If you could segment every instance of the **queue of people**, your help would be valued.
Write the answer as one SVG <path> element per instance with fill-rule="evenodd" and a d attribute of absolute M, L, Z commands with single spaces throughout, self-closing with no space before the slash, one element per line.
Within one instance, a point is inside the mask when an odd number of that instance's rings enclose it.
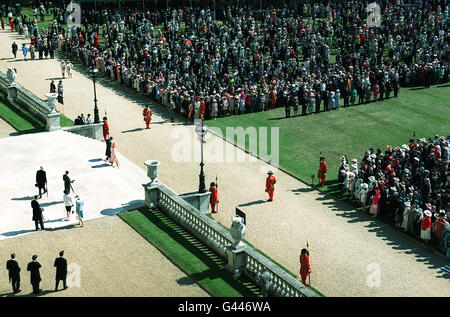
<path fill-rule="evenodd" d="M 388 144 L 384 152 L 380 149 L 370 149 L 366 151 L 361 161 L 354 159 L 349 163 L 346 156 L 342 157 L 338 180 L 342 190 L 349 194 L 351 198 L 363 206 L 364 210 L 369 209 L 369 213 L 376 217 L 382 216 L 389 219 L 392 224 L 429 244 L 436 244 L 443 253 L 448 255 L 450 238 L 450 187 L 448 181 L 448 170 L 450 162 L 450 135 L 446 138 L 437 135 L 433 138 L 410 139 L 409 143 L 394 148 Z"/>

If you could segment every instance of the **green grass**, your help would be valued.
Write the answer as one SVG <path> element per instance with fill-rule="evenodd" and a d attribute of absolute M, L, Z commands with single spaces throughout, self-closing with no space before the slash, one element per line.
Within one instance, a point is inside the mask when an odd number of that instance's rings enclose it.
<path fill-rule="evenodd" d="M 45 123 L 32 116 L 30 113 L 19 107 L 11 103 L 7 100 L 1 97 L 0 98 L 0 117 L 10 124 L 12 126 L 19 132 L 22 134 L 27 133 L 41 132 L 45 131 Z M 74 122 L 70 119 L 62 115 L 60 117 L 60 123 L 62 127 L 73 126 Z"/>
<path fill-rule="evenodd" d="M 204 288 L 212 295 L 218 297 L 258 297 L 258 288 L 251 282 L 243 278 L 237 279 L 233 278 L 229 272 L 225 270 L 225 263 L 221 258 L 211 251 L 198 240 L 168 218 L 161 212 L 157 210 L 150 210 L 146 207 L 141 209 L 119 213 L 119 216 L 153 245 L 159 249 L 167 258 L 179 267 L 191 278 Z"/>
<path fill-rule="evenodd" d="M 270 150 L 271 135 L 270 128 L 279 128 L 279 166 L 309 184 L 311 183 L 311 174 L 317 175 L 320 155 L 326 157 L 328 169 L 326 185 L 323 189 L 326 193 L 337 194 L 341 193 L 336 187 L 337 175 L 341 156 L 345 154 L 349 160 L 356 158 L 360 162 L 365 151 L 371 147 L 386 150 L 386 145 L 399 146 L 409 141 L 415 131 L 417 137 L 431 137 L 437 134 L 447 136 L 450 132 L 449 120 L 450 106 L 448 99 L 449 90 L 448 84 L 443 87 L 433 86 L 429 89 L 421 89 L 401 88 L 398 98 L 391 98 L 382 102 L 365 104 L 317 114 L 292 118 L 285 118 L 284 108 L 279 108 L 265 112 L 232 116 L 208 121 L 207 126 L 220 128 L 225 136 L 226 127 L 256 127 L 268 127 L 268 133 L 267 146 Z M 244 147 L 249 148 L 248 137 Z M 229 141 L 236 143 L 237 139 Z"/>

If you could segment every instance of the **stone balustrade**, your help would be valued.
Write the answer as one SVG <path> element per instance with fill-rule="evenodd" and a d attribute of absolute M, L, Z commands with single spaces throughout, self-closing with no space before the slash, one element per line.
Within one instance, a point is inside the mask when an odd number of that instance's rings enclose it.
<path fill-rule="evenodd" d="M 160 181 L 157 185 L 145 184 L 143 185 L 146 191 L 146 204 L 150 207 L 156 207 L 163 212 L 174 221 L 201 241 L 214 252 L 226 260 L 228 259 L 227 247 L 234 242 L 228 230 L 223 227 L 206 215 L 195 208 L 162 183 Z M 273 296 L 286 297 L 317 297 L 320 295 L 304 285 L 294 277 L 281 268 L 275 263 L 250 246 L 245 243 L 244 256 L 245 268 L 243 272 L 247 277 L 255 283 L 258 283 L 259 275 L 263 267 L 270 273 L 271 279 L 270 294 Z M 148 199 L 151 196 L 152 203 L 150 204 Z"/>
<path fill-rule="evenodd" d="M 104 139 L 103 134 L 103 127 L 104 123 L 102 122 L 100 123 L 94 124 L 90 124 L 78 125 L 67 127 L 62 128 L 62 130 L 76 134 L 101 141 L 105 140 Z"/>
<path fill-rule="evenodd" d="M 16 82 L 10 82 L 6 76 L 0 72 L 0 91 L 4 93 L 8 96 L 8 100 L 25 109 L 38 119 L 46 123 L 46 131 L 52 131 L 61 129 L 60 122 L 60 113 L 50 106 L 47 101 L 41 99 Z"/>

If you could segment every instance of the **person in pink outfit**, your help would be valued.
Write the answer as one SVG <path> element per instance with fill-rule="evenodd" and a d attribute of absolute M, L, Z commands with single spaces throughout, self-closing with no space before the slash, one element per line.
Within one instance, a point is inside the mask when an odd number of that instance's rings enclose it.
<path fill-rule="evenodd" d="M 370 212 L 374 217 L 376 217 L 378 213 L 378 205 L 381 195 L 380 190 L 376 188 L 375 193 L 372 197 L 372 201 L 371 205 Z"/>
<path fill-rule="evenodd" d="M 115 152 L 116 144 L 117 143 L 113 143 L 111 149 L 111 153 L 109 159 L 109 164 L 110 162 L 112 167 L 113 166 L 114 168 L 114 163 L 116 163 L 116 167 L 119 168 L 119 163 Z"/>

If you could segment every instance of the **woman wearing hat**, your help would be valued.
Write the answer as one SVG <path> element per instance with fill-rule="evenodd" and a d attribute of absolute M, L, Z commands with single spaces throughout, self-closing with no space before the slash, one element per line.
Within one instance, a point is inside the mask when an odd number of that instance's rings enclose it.
<path fill-rule="evenodd" d="M 421 222 L 421 231 L 420 238 L 424 240 L 427 245 L 430 240 L 431 240 L 431 228 L 432 224 L 431 221 L 431 217 L 432 215 L 430 210 L 426 210 L 424 213 L 424 217 Z"/>
<path fill-rule="evenodd" d="M 115 152 L 116 144 L 117 143 L 113 143 L 111 149 L 111 153 L 109 159 L 109 164 L 110 162 L 112 167 L 113 166 L 114 168 L 114 163 L 116 163 L 116 167 L 119 168 L 119 165 L 117 157 Z"/>
<path fill-rule="evenodd" d="M 273 201 L 274 190 L 274 186 L 276 182 L 276 180 L 274 176 L 273 177 L 273 173 L 270 169 L 268 172 L 268 176 L 266 179 L 266 187 L 265 192 L 267 192 L 269 196 L 268 202 L 269 201 Z"/>
<path fill-rule="evenodd" d="M 377 217 L 378 213 L 378 206 L 381 195 L 380 191 L 377 186 L 376 188 L 375 186 L 375 192 L 373 196 L 372 197 L 372 201 L 371 205 L 370 212 L 373 216 L 373 217 Z"/>

